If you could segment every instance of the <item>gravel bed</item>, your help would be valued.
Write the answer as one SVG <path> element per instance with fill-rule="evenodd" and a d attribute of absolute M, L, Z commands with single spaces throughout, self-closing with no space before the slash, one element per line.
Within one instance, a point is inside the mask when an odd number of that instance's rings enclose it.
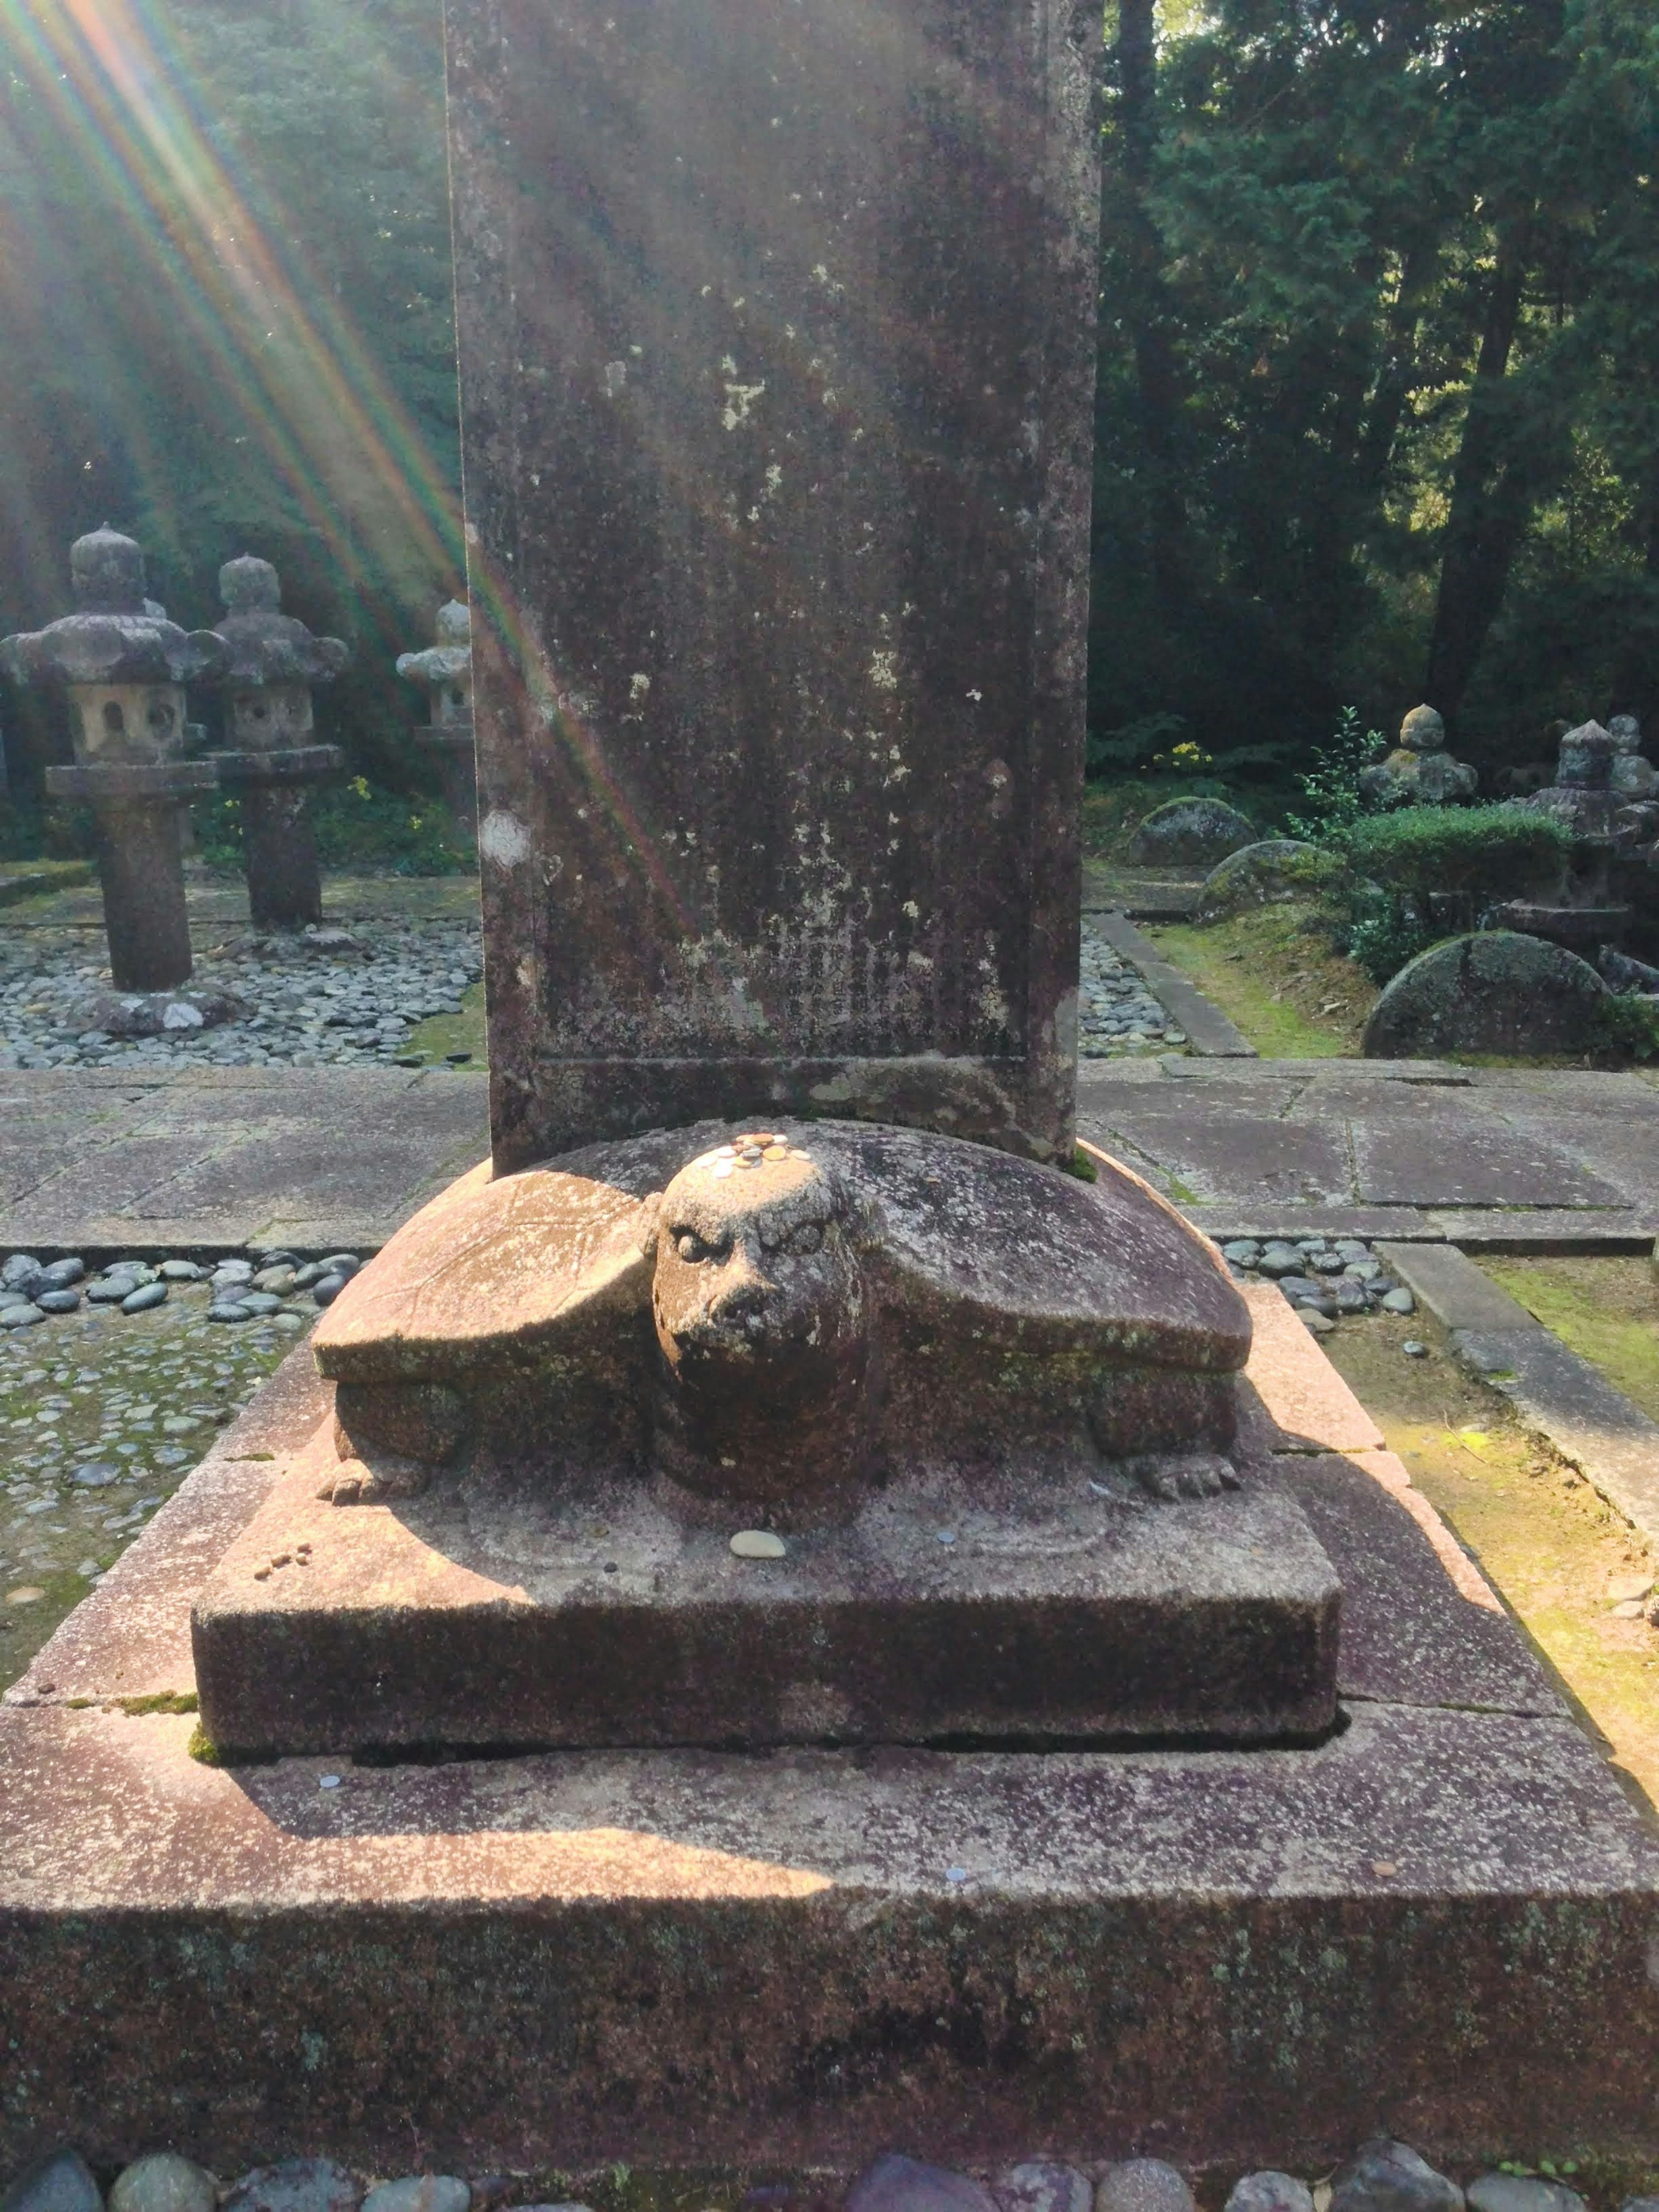
<path fill-rule="evenodd" d="M 260 1252 L 204 1267 L 184 1257 L 119 1261 L 91 1275 L 74 1259 L 44 1267 L 29 1255 L 12 1255 L 0 1270 L 0 1684 L 15 1679 L 58 1622 L 99 1580 L 316 1318 L 358 1264 L 345 1253 L 308 1266 L 282 1254 Z"/>
<path fill-rule="evenodd" d="M 1081 1058 L 1096 1058 L 1128 1054 L 1151 1048 L 1160 1051 L 1186 1048 L 1186 1034 L 1172 1022 L 1137 969 L 1093 930 L 1085 916 L 1081 939 L 1079 1049 Z"/>
<path fill-rule="evenodd" d="M 384 1065 L 406 1052 L 412 1026 L 428 1017 L 462 1012 L 462 993 L 482 977 L 480 932 L 467 920 L 401 920 L 357 922 L 350 933 L 331 928 L 241 939 L 198 957 L 189 994 L 227 993 L 248 1006 L 247 1014 L 212 1027 L 189 1027 L 157 1036 L 121 1040 L 86 1026 L 88 1007 L 113 989 L 107 967 L 87 962 L 85 942 L 40 941 L 45 933 L 0 932 L 0 1068 L 40 1068 L 71 1066 L 287 1065 Z"/>
<path fill-rule="evenodd" d="M 1316 1334 L 1326 1333 L 1340 1319 L 1381 1312 L 1404 1317 L 1417 1310 L 1413 1293 L 1392 1276 L 1362 1239 L 1313 1237 L 1300 1239 L 1234 1239 L 1220 1248 L 1236 1279 L 1274 1281 Z"/>

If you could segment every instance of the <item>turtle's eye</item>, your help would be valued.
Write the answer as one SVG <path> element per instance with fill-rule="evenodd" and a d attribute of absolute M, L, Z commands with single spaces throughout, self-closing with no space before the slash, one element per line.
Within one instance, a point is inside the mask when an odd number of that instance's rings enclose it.
<path fill-rule="evenodd" d="M 683 1230 L 674 1236 L 675 1249 L 682 1261 L 690 1263 L 699 1262 L 708 1256 L 708 1248 L 701 1237 L 690 1230 Z"/>
<path fill-rule="evenodd" d="M 814 1253 L 820 1249 L 823 1240 L 823 1224 L 816 1222 L 805 1222 L 797 1225 L 787 1238 L 787 1249 L 793 1254 L 804 1255 Z"/>

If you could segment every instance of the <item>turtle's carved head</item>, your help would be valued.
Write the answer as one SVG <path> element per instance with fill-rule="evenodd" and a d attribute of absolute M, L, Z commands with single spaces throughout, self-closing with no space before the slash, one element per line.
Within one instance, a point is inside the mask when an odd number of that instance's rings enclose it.
<path fill-rule="evenodd" d="M 865 1365 L 866 1305 L 861 1267 L 850 1236 L 849 1206 L 837 1180 L 784 1139 L 757 1132 L 698 1158 L 672 1178 L 660 1201 L 651 1304 L 664 1372 L 662 1435 L 677 1479 L 691 1486 L 755 1496 L 786 1496 L 816 1484 L 814 1466 L 833 1484 L 862 1426 L 854 1409 Z"/>

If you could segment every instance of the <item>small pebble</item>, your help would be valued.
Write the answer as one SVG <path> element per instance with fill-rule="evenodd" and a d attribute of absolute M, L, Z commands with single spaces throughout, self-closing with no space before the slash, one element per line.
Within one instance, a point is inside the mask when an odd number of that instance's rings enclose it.
<path fill-rule="evenodd" d="M 729 1540 L 729 1549 L 734 1556 L 744 1559 L 776 1560 L 787 1557 L 787 1546 L 781 1538 L 770 1531 L 746 1529 L 735 1533 Z"/>
<path fill-rule="evenodd" d="M 1429 1348 L 1427 1345 L 1416 1340 L 1406 1340 L 1401 1347 L 1405 1356 L 1414 1358 L 1426 1358 L 1429 1355 Z"/>

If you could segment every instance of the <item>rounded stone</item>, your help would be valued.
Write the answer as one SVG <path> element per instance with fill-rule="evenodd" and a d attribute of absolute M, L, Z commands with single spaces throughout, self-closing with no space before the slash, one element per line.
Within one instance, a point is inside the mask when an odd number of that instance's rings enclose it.
<path fill-rule="evenodd" d="M 1235 1240 L 1221 1247 L 1224 1257 L 1237 1265 L 1247 1267 L 1255 1265 L 1261 1255 L 1262 1247 L 1255 1240 Z"/>
<path fill-rule="evenodd" d="M 1255 827 L 1240 811 L 1218 799 L 1193 797 L 1171 800 L 1154 809 L 1140 823 L 1129 848 L 1129 861 L 1134 866 L 1213 868 L 1233 853 L 1259 842 Z"/>
<path fill-rule="evenodd" d="M 103 2200 L 94 2177 L 77 2151 L 64 2148 L 29 2166 L 15 2176 L 0 2196 L 0 2212 L 103 2212 Z M 9 1599 L 15 1602 L 18 1593 L 10 1593 Z"/>
<path fill-rule="evenodd" d="M 216 2212 L 217 2193 L 212 2176 L 175 2152 L 149 2153 L 125 2168 L 112 2186 L 109 2198 L 110 2212 Z"/>
<path fill-rule="evenodd" d="M 1291 1246 L 1270 1246 L 1260 1257 L 1256 1263 L 1260 1272 L 1273 1277 L 1283 1277 L 1300 1273 L 1304 1256 Z"/>
<path fill-rule="evenodd" d="M 48 1316 L 40 1306 L 32 1303 L 21 1303 L 9 1305 L 0 1310 L 0 1328 L 15 1328 L 31 1326 L 47 1319 Z"/>
<path fill-rule="evenodd" d="M 1313 2197 L 1304 2182 L 1276 2170 L 1265 2170 L 1244 2175 L 1235 2185 L 1225 2203 L 1224 2212 L 1313 2212 Z"/>
<path fill-rule="evenodd" d="M 231 1323 L 244 1322 L 252 1318 L 252 1310 L 239 1300 L 215 1300 L 209 1309 L 206 1318 L 211 1322 Z"/>
<path fill-rule="evenodd" d="M 319 1308 L 327 1308 L 345 1287 L 345 1279 L 337 1275 L 328 1275 L 313 1285 L 311 1293 L 313 1302 Z"/>
<path fill-rule="evenodd" d="M 1406 1316 L 1413 1314 L 1416 1310 L 1414 1298 L 1412 1293 L 1402 1286 L 1386 1291 L 1379 1300 L 1383 1310 L 1393 1314 Z"/>
<path fill-rule="evenodd" d="M 363 2201 L 362 2212 L 469 2212 L 472 2193 L 466 2181 L 450 2176 L 428 2174 L 401 2178 L 382 2184 L 371 2191 Z"/>
<path fill-rule="evenodd" d="M 121 1302 L 121 1310 L 125 1314 L 134 1315 L 150 1310 L 165 1304 L 168 1295 L 167 1285 L 161 1281 L 141 1286 Z"/>
<path fill-rule="evenodd" d="M 1298 1316 L 1310 1332 L 1316 1335 L 1323 1335 L 1330 1333 L 1336 1326 L 1335 1319 L 1310 1304 L 1297 1309 Z"/>
<path fill-rule="evenodd" d="M 121 1480 L 124 1471 L 112 1462 L 95 1461 L 85 1463 L 73 1471 L 70 1480 L 76 1486 L 89 1489 L 97 1489 L 107 1486 Z"/>
<path fill-rule="evenodd" d="M 162 1279 L 169 1281 L 189 1282 L 200 1279 L 205 1271 L 195 1262 L 183 1259 L 170 1259 L 162 1262 L 158 1271 Z"/>
<path fill-rule="evenodd" d="M 317 1263 L 327 1274 L 337 1275 L 348 1279 L 360 1270 L 362 1263 L 357 1256 L 349 1253 L 336 1253 L 325 1255 Z"/>
<path fill-rule="evenodd" d="M 787 1557 L 787 1546 L 781 1538 L 769 1531 L 746 1529 L 735 1533 L 730 1539 L 729 1548 L 734 1556 L 744 1559 L 776 1560 Z"/>
<path fill-rule="evenodd" d="M 1048 2160 L 1027 2161 L 1006 2169 L 992 2183 L 992 2192 L 1000 2212 L 1090 2212 L 1094 2191 L 1088 2177 L 1076 2168 Z"/>
<path fill-rule="evenodd" d="M 1178 2171 L 1163 2160 L 1142 2157 L 1109 2166 L 1098 2183 L 1095 2198 L 1095 2212 L 1195 2212 L 1194 2199 L 1188 2183 Z"/>
<path fill-rule="evenodd" d="M 357 2212 L 362 2193 L 356 2181 L 343 2167 L 324 2159 L 294 2158 L 250 2172 L 240 2180 L 227 2200 L 223 2212 Z"/>
<path fill-rule="evenodd" d="M 251 1290 L 241 1294 L 238 1302 L 251 1314 L 262 1316 L 274 1314 L 281 1310 L 281 1298 L 268 1291 Z"/>
<path fill-rule="evenodd" d="M 280 1297 L 285 1296 L 295 1287 L 296 1269 L 285 1264 L 268 1267 L 259 1271 L 252 1279 L 253 1285 L 257 1290 Z"/>
<path fill-rule="evenodd" d="M 1584 2199 L 1565 2184 L 1545 2178 L 1487 2172 L 1478 2178 L 1466 2191 L 1467 2201 L 1473 2212 L 1586 2212 Z"/>
<path fill-rule="evenodd" d="M 995 2212 L 995 2201 L 980 2183 L 967 2175 L 895 2154 L 878 2157 L 858 2178 L 847 2197 L 845 2212 Z"/>
<path fill-rule="evenodd" d="M 1597 1042 L 1607 986 L 1593 967 L 1565 948 L 1534 936 L 1494 930 L 1449 939 L 1417 957 L 1391 980 L 1375 1003 L 1364 1034 L 1363 1053 L 1371 1058 L 1433 1058 L 1456 1052 L 1475 1052 L 1520 1057 L 1585 1052 Z"/>
<path fill-rule="evenodd" d="M 41 1280 L 48 1287 L 54 1290 L 65 1288 L 82 1280 L 87 1272 L 84 1260 L 78 1256 L 66 1256 L 48 1265 L 41 1270 Z"/>
<path fill-rule="evenodd" d="M 81 1295 L 74 1289 L 44 1290 L 37 1294 L 35 1303 L 42 1311 L 50 1314 L 64 1314 L 76 1310 L 81 1304 Z"/>
<path fill-rule="evenodd" d="M 1329 2212 L 1462 2212 L 1464 2194 L 1455 2183 L 1432 2168 L 1411 2147 L 1383 2136 L 1369 2140 L 1333 2178 Z"/>
<path fill-rule="evenodd" d="M 100 1278 L 87 1287 L 85 1296 L 89 1302 L 99 1304 L 119 1304 L 142 1285 L 135 1273 L 125 1272 Z"/>

